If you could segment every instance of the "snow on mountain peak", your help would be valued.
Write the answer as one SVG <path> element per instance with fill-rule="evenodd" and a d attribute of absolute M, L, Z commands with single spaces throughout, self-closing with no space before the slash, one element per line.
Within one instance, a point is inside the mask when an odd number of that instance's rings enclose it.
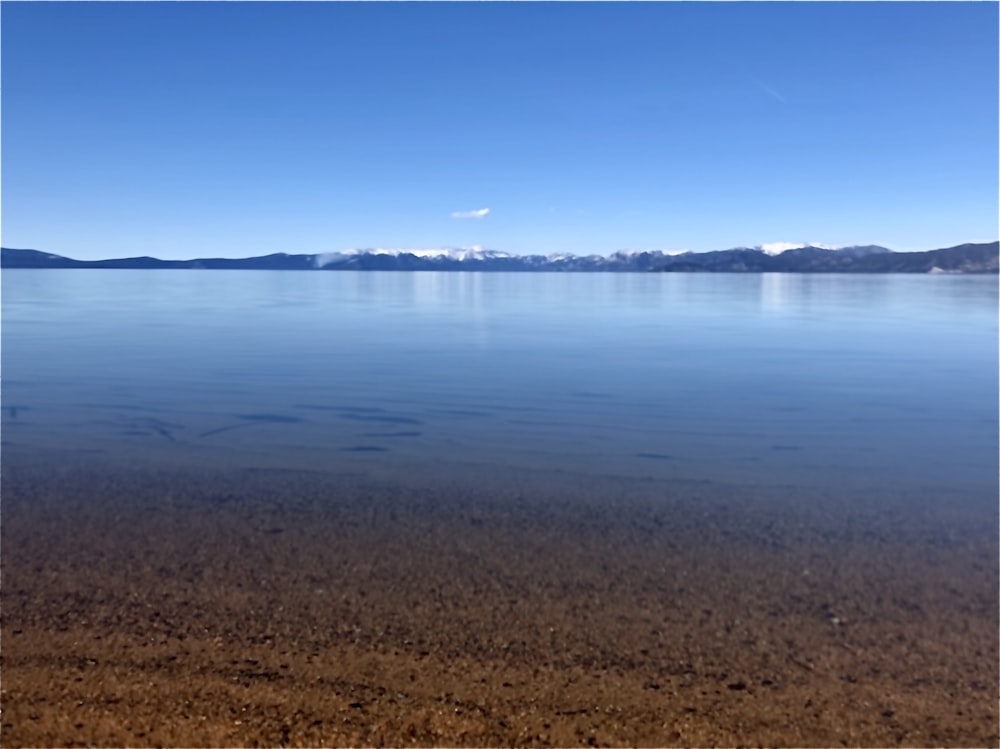
<path fill-rule="evenodd" d="M 508 253 L 501 251 L 485 249 L 478 245 L 466 248 L 367 248 L 363 249 L 353 248 L 339 251 L 316 254 L 314 262 L 317 269 L 334 262 L 361 255 L 388 255 L 392 256 L 409 255 L 426 259 L 432 259 L 436 258 L 463 261 L 479 259 L 492 259 L 513 257 Z"/>
<path fill-rule="evenodd" d="M 774 242 L 759 245 L 754 248 L 759 250 L 769 255 L 779 255 L 788 250 L 806 247 L 812 247 L 831 250 L 837 249 L 835 246 L 823 243 L 811 242 Z"/>
<path fill-rule="evenodd" d="M 663 250 L 659 249 L 655 250 L 641 249 L 625 249 L 614 252 L 613 256 L 624 257 L 632 257 L 645 254 L 654 255 L 673 256 L 687 254 L 691 250 L 683 249 L 669 249 Z"/>
<path fill-rule="evenodd" d="M 335 263 L 342 263 L 356 257 L 371 256 L 391 256 L 396 257 L 407 255 L 428 261 L 479 262 L 494 260 L 516 259 L 529 264 L 547 261 L 564 265 L 627 262 L 644 255 L 663 259 L 674 256 L 703 254 L 686 249 L 661 249 L 657 250 L 623 249 L 608 255 L 592 255 L 582 256 L 564 252 L 553 253 L 546 257 L 517 255 L 502 251 L 486 249 L 478 245 L 468 247 L 450 248 L 355 248 L 317 254 L 312 257 L 316 269 Z M 748 247 L 736 247 L 733 251 L 755 251 L 771 256 L 777 256 L 791 250 L 810 248 L 841 251 L 846 255 L 857 256 L 879 252 L 890 252 L 885 248 L 874 246 L 862 246 L 838 247 L 829 244 L 813 242 L 774 242 Z"/>

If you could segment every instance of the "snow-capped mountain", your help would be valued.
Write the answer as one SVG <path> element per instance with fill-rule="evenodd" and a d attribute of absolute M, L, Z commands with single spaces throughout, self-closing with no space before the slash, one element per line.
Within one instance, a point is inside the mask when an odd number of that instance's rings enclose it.
<path fill-rule="evenodd" d="M 94 261 L 81 261 L 34 250 L 2 248 L 0 264 L 7 268 L 148 268 L 302 270 L 418 270 L 530 272 L 535 271 L 674 272 L 927 273 L 931 272 L 994 273 L 998 271 L 998 242 L 962 245 L 924 252 L 897 252 L 875 245 L 854 246 L 835 249 L 813 245 L 786 247 L 775 245 L 736 248 L 712 252 L 621 250 L 608 256 L 559 253 L 548 255 L 517 255 L 481 247 L 418 249 L 358 249 L 312 254 L 292 254 L 280 253 L 242 259 L 204 258 L 189 260 L 161 260 L 150 256 Z"/>
<path fill-rule="evenodd" d="M 716 255 L 720 253 L 698 253 L 687 250 L 620 250 L 607 256 L 599 255 L 580 256 L 569 253 L 555 253 L 548 255 L 514 255 L 510 253 L 474 246 L 465 248 L 399 249 L 375 248 L 346 250 L 315 255 L 315 266 L 322 269 L 367 266 L 375 265 L 387 267 L 395 262 L 407 267 L 422 261 L 440 266 L 460 263 L 467 267 L 499 264 L 505 269 L 537 269 L 543 267 L 552 270 L 614 270 L 647 269 L 656 264 L 670 264 L 672 258 L 685 257 L 689 260 L 703 256 Z M 791 243 L 775 243 L 753 247 L 743 247 L 720 251 L 727 257 L 746 254 L 776 257 L 792 252 L 816 250 L 823 252 L 837 252 L 846 258 L 891 251 L 879 246 L 835 248 L 825 245 L 806 245 Z"/>
<path fill-rule="evenodd" d="M 509 253 L 496 250 L 490 250 L 477 246 L 466 248 L 395 249 L 389 248 L 354 249 L 318 254 L 314 256 L 317 268 L 322 268 L 332 263 L 346 261 L 352 258 L 366 255 L 399 257 L 403 255 L 410 255 L 417 258 L 428 259 L 443 259 L 464 262 L 472 260 L 486 260 L 515 257 Z"/>

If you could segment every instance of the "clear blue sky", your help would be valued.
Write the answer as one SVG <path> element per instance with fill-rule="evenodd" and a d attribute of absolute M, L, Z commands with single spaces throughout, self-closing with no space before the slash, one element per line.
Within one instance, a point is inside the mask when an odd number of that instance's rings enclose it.
<path fill-rule="evenodd" d="M 620 249 L 707 250 L 778 242 L 879 243 L 900 250 L 919 250 L 998 237 L 998 5 L 994 3 L 247 3 L 2 3 L 2 239 L 4 246 L 41 249 L 83 259 L 143 255 L 173 258 L 329 251 L 366 247 L 415 248 L 481 246 L 518 253 L 609 253 Z M 482 219 L 452 216 L 489 208 Z"/>

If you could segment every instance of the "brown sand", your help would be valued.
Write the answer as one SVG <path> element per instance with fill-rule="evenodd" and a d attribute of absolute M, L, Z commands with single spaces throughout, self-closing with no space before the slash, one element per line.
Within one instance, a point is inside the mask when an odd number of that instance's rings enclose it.
<path fill-rule="evenodd" d="M 996 511 L 955 506 L 942 497 L 803 496 L 789 490 L 593 481 L 559 491 L 396 486 L 316 473 L 105 470 L 68 465 L 44 471 L 4 465 L 2 513 L 2 745 L 7 746 L 250 746 L 411 745 L 416 746 L 587 745 L 996 746 L 998 742 L 998 575 Z"/>

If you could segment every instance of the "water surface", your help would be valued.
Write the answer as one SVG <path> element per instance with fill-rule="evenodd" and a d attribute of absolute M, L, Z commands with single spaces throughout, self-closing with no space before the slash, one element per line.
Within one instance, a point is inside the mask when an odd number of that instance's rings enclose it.
<path fill-rule="evenodd" d="M 105 745 L 736 746 L 993 746 L 997 744 L 997 290 L 995 278 L 889 276 L 617 275 L 28 270 L 3 273 L 3 556 L 4 738 L 14 746 Z"/>
<path fill-rule="evenodd" d="M 163 460 L 359 471 L 372 476 L 469 474 L 492 469 L 774 484 L 946 485 L 984 494 L 995 491 L 997 468 L 997 281 L 983 276 L 716 274 L 536 274 L 188 271 L 6 270 L 3 275 L 3 438 L 8 449 L 98 451 L 140 462 Z"/>

